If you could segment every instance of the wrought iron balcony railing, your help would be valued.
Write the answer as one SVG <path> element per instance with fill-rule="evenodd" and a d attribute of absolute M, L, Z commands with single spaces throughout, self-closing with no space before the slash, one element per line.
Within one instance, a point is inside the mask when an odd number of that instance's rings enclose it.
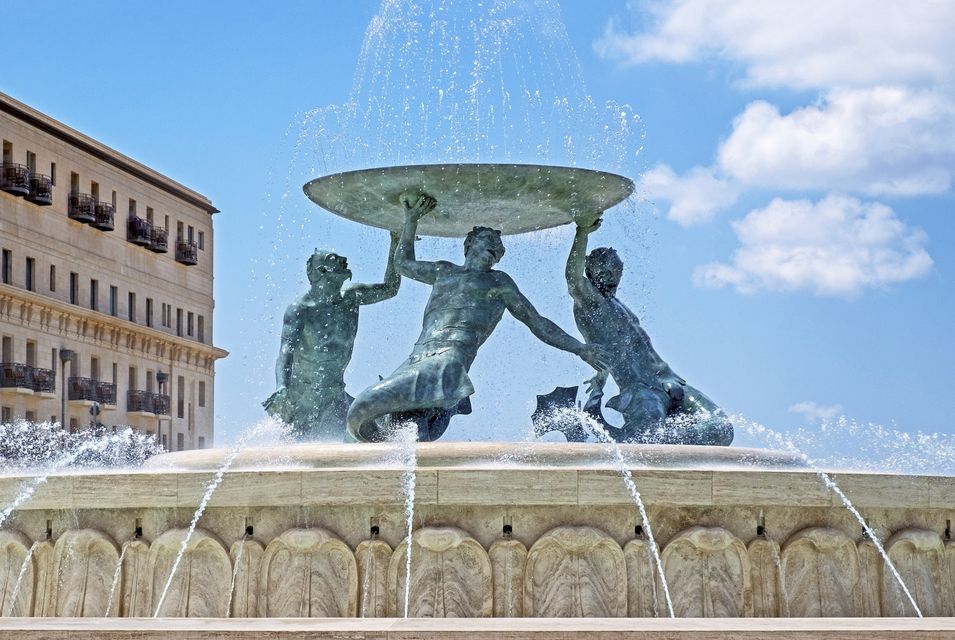
<path fill-rule="evenodd" d="M 21 363 L 5 362 L 0 364 L 0 387 L 5 388 L 13 388 L 32 389 L 33 381 L 32 371 L 33 367 Z"/>
<path fill-rule="evenodd" d="M 151 234 L 152 226 L 147 220 L 134 216 L 129 216 L 127 223 L 127 239 L 133 243 L 142 246 L 148 246 L 151 242 Z"/>
<path fill-rule="evenodd" d="M 95 220 L 91 222 L 91 226 L 104 231 L 112 231 L 114 228 L 114 213 L 115 209 L 111 204 L 106 202 L 96 201 L 94 209 Z"/>
<path fill-rule="evenodd" d="M 165 228 L 157 226 L 153 226 L 151 232 L 151 241 L 147 248 L 152 251 L 158 253 L 164 253 L 168 252 L 168 232 Z"/>
<path fill-rule="evenodd" d="M 75 193 L 70 193 L 68 201 L 68 216 L 74 220 L 85 223 L 90 223 L 95 221 L 95 208 L 96 202 L 89 194 Z"/>
<path fill-rule="evenodd" d="M 153 394 L 153 414 L 170 416 L 170 399 L 169 395 Z"/>
<path fill-rule="evenodd" d="M 80 377 L 68 377 L 68 399 L 71 401 L 98 401 L 97 388 L 98 381 L 92 378 Z"/>
<path fill-rule="evenodd" d="M 196 243 L 182 240 L 179 240 L 176 245 L 176 261 L 186 265 L 197 265 L 198 251 Z"/>
<path fill-rule="evenodd" d="M 35 173 L 31 173 L 29 177 L 29 193 L 24 196 L 26 200 L 38 205 L 47 206 L 53 204 L 53 186 L 52 179 L 48 176 Z"/>
<path fill-rule="evenodd" d="M 147 391 L 131 389 L 127 391 L 127 412 L 139 412 L 154 413 L 153 393 Z"/>
<path fill-rule="evenodd" d="M 56 377 L 55 372 L 51 369 L 33 368 L 32 373 L 32 388 L 35 392 L 42 393 L 55 393 L 56 386 L 55 383 Z"/>
<path fill-rule="evenodd" d="M 108 382 L 96 382 L 96 400 L 101 404 L 112 405 L 116 405 L 116 385 Z"/>
<path fill-rule="evenodd" d="M 27 166 L 8 162 L 4 162 L 0 171 L 0 189 L 9 193 L 20 196 L 27 196 L 30 192 L 30 186 L 29 182 L 30 172 Z"/>

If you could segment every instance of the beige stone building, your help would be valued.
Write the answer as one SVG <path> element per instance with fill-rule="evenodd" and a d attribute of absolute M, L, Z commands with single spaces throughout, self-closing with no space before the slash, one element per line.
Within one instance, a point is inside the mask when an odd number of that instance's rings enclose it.
<path fill-rule="evenodd" d="M 3 146 L 0 179 L 0 329 L 3 338 L 0 371 L 0 422 L 18 419 L 61 422 L 72 430 L 86 428 L 99 408 L 97 421 L 109 427 L 128 425 L 149 434 L 157 434 L 170 450 L 210 447 L 213 443 L 214 364 L 227 353 L 213 346 L 213 214 L 217 212 L 209 199 L 0 92 L 0 138 Z"/>

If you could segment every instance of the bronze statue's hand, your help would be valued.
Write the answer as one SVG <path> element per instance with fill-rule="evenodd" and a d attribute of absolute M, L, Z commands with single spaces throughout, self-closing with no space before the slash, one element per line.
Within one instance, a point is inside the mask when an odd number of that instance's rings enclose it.
<path fill-rule="evenodd" d="M 435 209 L 437 202 L 433 197 L 425 193 L 411 193 L 407 192 L 401 194 L 400 199 L 405 208 L 406 217 L 416 222 Z"/>
<path fill-rule="evenodd" d="M 592 395 L 596 393 L 602 393 L 610 372 L 606 370 L 600 370 L 591 378 L 584 382 L 587 386 L 586 391 L 588 395 Z"/>
<path fill-rule="evenodd" d="M 577 219 L 577 224 L 578 230 L 588 235 L 598 230 L 602 223 L 602 213 L 595 215 L 597 217 L 583 216 Z"/>
<path fill-rule="evenodd" d="M 597 345 L 591 344 L 585 344 L 578 355 L 591 366 L 599 372 L 609 369 L 607 363 L 610 359 L 608 352 L 603 348 Z"/>

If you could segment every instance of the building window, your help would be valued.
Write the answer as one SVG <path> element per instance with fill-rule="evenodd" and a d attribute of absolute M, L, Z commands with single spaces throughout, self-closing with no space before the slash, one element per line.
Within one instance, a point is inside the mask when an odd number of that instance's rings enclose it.
<path fill-rule="evenodd" d="M 151 225 L 153 222 L 154 212 L 152 207 L 147 207 L 146 210 L 146 219 Z"/>
<path fill-rule="evenodd" d="M 177 417 L 181 419 L 185 417 L 185 384 L 183 376 L 177 376 Z"/>
<path fill-rule="evenodd" d="M 128 370 L 128 389 L 133 390 L 138 390 L 137 381 L 137 371 L 135 366 L 130 366 Z"/>
<path fill-rule="evenodd" d="M 204 335 L 204 316 L 199 315 L 197 319 L 197 338 L 199 342 L 205 342 Z"/>
<path fill-rule="evenodd" d="M 56 163 L 51 161 L 50 170 L 51 185 L 54 186 L 56 185 Z"/>
<path fill-rule="evenodd" d="M 136 294 L 133 292 L 129 292 L 128 297 L 128 319 L 132 322 L 136 322 Z"/>
<path fill-rule="evenodd" d="M 137 204 L 135 199 L 130 198 L 128 204 L 129 205 L 128 210 L 128 216 L 132 218 L 132 217 L 136 217 Z"/>
<path fill-rule="evenodd" d="M 199 230 L 198 235 L 198 241 L 197 245 L 199 250 L 204 250 L 204 232 Z"/>
<path fill-rule="evenodd" d="M 80 192 L 80 179 L 79 174 L 75 172 L 71 172 L 70 177 L 70 192 L 75 194 Z"/>
<path fill-rule="evenodd" d="M 191 338 L 194 334 L 193 330 L 194 326 L 194 312 L 187 312 L 187 335 Z"/>
<path fill-rule="evenodd" d="M 98 281 L 94 279 L 90 279 L 90 309 L 94 310 L 98 310 Z"/>
<path fill-rule="evenodd" d="M 90 361 L 90 378 L 97 381 L 100 379 L 99 364 L 99 360 L 96 356 L 91 356 Z"/>
<path fill-rule="evenodd" d="M 30 423 L 35 423 L 36 421 L 36 415 L 35 411 L 29 411 L 29 410 L 25 412 L 25 420 Z"/>
<path fill-rule="evenodd" d="M 90 194 L 94 201 L 99 201 L 99 184 L 93 180 L 91 183 L 91 189 Z"/>
<path fill-rule="evenodd" d="M 184 434 L 182 433 L 177 433 L 177 450 L 180 451 L 184 450 Z"/>
<path fill-rule="evenodd" d="M 183 222 L 179 221 L 177 223 L 177 241 L 182 241 L 183 239 Z"/>
<path fill-rule="evenodd" d="M 198 439 L 198 448 L 201 449 L 205 448 L 205 438 L 200 436 Z"/>
<path fill-rule="evenodd" d="M 71 272 L 70 277 L 70 304 L 78 304 L 79 285 L 78 284 L 78 274 L 74 272 Z"/>
<path fill-rule="evenodd" d="M 13 338 L 10 336 L 2 336 L 2 358 L 3 362 L 13 362 Z"/>
<path fill-rule="evenodd" d="M 153 327 L 153 298 L 146 298 L 146 327 Z"/>
<path fill-rule="evenodd" d="M 12 407 L 4 406 L 0 409 L 0 420 L 5 424 L 9 424 L 12 420 Z"/>
<path fill-rule="evenodd" d="M 12 251 L 5 249 L 2 252 L 2 282 L 5 284 L 12 284 Z"/>
<path fill-rule="evenodd" d="M 36 155 L 34 152 L 27 150 L 26 153 L 26 165 L 31 173 L 36 173 Z"/>
<path fill-rule="evenodd" d="M 49 290 L 54 293 L 56 289 L 56 269 L 55 265 L 50 265 L 49 278 Z"/>
<path fill-rule="evenodd" d="M 28 291 L 36 291 L 35 282 L 35 259 L 31 257 L 26 257 L 26 271 L 25 286 Z"/>
<path fill-rule="evenodd" d="M 181 337 L 183 334 L 183 311 L 181 308 L 177 308 L 176 313 L 176 335 Z"/>
<path fill-rule="evenodd" d="M 198 381 L 198 407 L 205 407 L 205 381 Z"/>
<path fill-rule="evenodd" d="M 109 293 L 109 312 L 111 316 L 117 316 L 118 312 L 117 310 L 118 304 L 118 290 L 116 286 L 110 286 Z"/>
<path fill-rule="evenodd" d="M 193 242 L 194 238 L 194 227 L 190 225 L 190 226 L 187 227 L 187 240 L 190 244 Z"/>
<path fill-rule="evenodd" d="M 36 359 L 37 347 L 37 343 L 31 340 L 27 340 L 26 345 L 26 364 L 30 367 L 36 367 L 37 365 Z"/>

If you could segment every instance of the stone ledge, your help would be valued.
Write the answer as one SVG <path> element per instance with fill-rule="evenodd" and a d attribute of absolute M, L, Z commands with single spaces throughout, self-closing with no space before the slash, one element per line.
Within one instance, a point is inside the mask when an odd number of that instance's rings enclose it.
<path fill-rule="evenodd" d="M 50 640 L 68 638 L 72 640 L 213 640 L 265 638 L 272 640 L 342 640 L 421 640 L 453 637 L 471 640 L 512 640 L 520 638 L 567 640 L 598 638 L 605 640 L 760 640 L 771 637 L 775 640 L 879 640 L 883 639 L 932 640 L 949 639 L 955 636 L 955 618 L 898 618 L 876 619 L 845 618 L 811 619 L 481 619 L 474 620 L 403 619 L 247 619 L 221 620 L 196 618 L 186 619 L 91 619 L 87 618 L 35 619 L 0 619 L 0 636 L 28 640 Z"/>

